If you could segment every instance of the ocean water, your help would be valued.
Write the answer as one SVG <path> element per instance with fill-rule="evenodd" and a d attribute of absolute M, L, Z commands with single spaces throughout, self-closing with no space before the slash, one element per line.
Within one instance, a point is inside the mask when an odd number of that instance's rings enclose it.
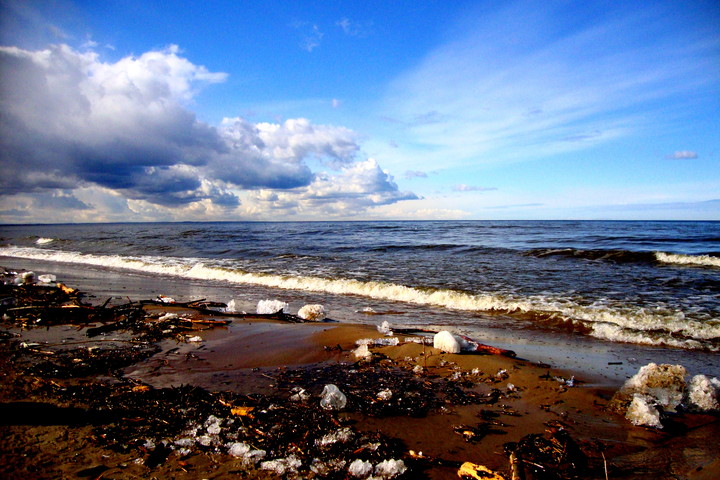
<path fill-rule="evenodd" d="M 627 369 L 617 369 L 619 377 L 646 360 L 691 364 L 709 374 L 720 375 L 720 222 L 508 221 L 417 222 L 180 223 L 0 226 L 0 255 L 5 266 L 76 276 L 83 289 L 121 296 L 129 291 L 152 298 L 157 285 L 166 285 L 168 295 L 207 296 L 220 301 L 235 300 L 244 310 L 252 310 L 259 300 L 270 298 L 288 302 L 294 311 L 307 303 L 322 303 L 334 320 L 374 323 L 386 320 L 397 326 L 441 327 L 480 337 L 514 350 L 526 358 L 572 364 L 582 357 L 586 369 L 599 361 L 619 358 Z"/>

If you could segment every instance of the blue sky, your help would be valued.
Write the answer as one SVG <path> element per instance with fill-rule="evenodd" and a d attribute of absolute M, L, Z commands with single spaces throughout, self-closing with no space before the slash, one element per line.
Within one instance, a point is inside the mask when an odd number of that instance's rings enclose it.
<path fill-rule="evenodd" d="M 552 2 L 432 1 L 354 2 L 304 1 L 151 2 L 5 1 L 0 8 L 1 137 L 0 222 L 205 220 L 485 219 L 720 219 L 720 4 L 711 0 L 678 2 Z"/>

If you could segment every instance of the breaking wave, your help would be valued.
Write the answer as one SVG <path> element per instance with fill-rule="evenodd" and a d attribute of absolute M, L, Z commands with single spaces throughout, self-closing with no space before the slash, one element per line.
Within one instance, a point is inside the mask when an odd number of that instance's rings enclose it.
<path fill-rule="evenodd" d="M 207 259 L 177 258 L 146 256 L 133 257 L 114 255 L 97 255 L 38 248 L 9 246 L 0 248 L 0 255 L 47 261 L 89 265 L 185 278 L 264 286 L 273 288 L 344 295 L 355 295 L 374 299 L 432 306 L 464 311 L 493 312 L 532 319 L 538 322 L 551 324 L 562 322 L 576 325 L 578 331 L 584 331 L 595 337 L 613 341 L 720 351 L 720 321 L 716 319 L 692 319 L 683 311 L 667 308 L 642 308 L 626 305 L 613 305 L 601 302 L 584 305 L 568 297 L 556 297 L 549 295 L 520 296 L 496 293 L 482 293 L 476 294 L 450 289 L 420 288 L 386 282 L 326 278 L 322 277 L 249 272 Z"/>
<path fill-rule="evenodd" d="M 658 261 L 663 263 L 681 265 L 712 267 L 720 268 L 720 257 L 707 255 L 691 255 L 675 254 L 660 252 L 656 252 L 655 256 Z"/>
<path fill-rule="evenodd" d="M 691 266 L 720 267 L 720 257 L 709 255 L 698 255 L 678 254 L 662 252 L 594 249 L 587 250 L 570 248 L 561 248 L 555 249 L 543 248 L 528 251 L 526 255 L 540 258 L 547 257 L 559 257 L 589 260 L 598 260 L 619 263 L 659 263 Z"/>

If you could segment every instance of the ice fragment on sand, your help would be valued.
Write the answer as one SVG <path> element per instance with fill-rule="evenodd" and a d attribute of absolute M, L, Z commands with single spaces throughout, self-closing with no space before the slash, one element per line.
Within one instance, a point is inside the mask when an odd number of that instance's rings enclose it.
<path fill-rule="evenodd" d="M 674 412 L 676 407 L 682 402 L 683 396 L 683 392 L 686 386 L 684 378 L 687 373 L 686 369 L 681 365 L 675 365 L 651 363 L 640 368 L 638 373 L 627 381 L 623 387 L 623 390 L 627 390 L 631 393 L 639 393 L 651 397 L 657 405 L 670 412 Z"/>
<path fill-rule="evenodd" d="M 447 353 L 459 353 L 462 351 L 470 351 L 477 347 L 477 344 L 473 344 L 461 337 L 453 334 L 446 330 L 443 330 L 434 335 L 433 342 L 433 347 Z"/>
<path fill-rule="evenodd" d="M 364 478 L 371 474 L 373 470 L 372 464 L 368 461 L 364 461 L 360 459 L 356 459 L 349 465 L 348 472 L 352 475 L 359 478 Z"/>
<path fill-rule="evenodd" d="M 309 304 L 302 307 L 298 312 L 298 316 L 304 320 L 313 321 L 320 321 L 324 319 L 326 315 L 326 313 L 323 305 L 315 304 Z"/>
<path fill-rule="evenodd" d="M 257 314 L 274 314 L 284 310 L 286 310 L 290 307 L 287 303 L 277 300 L 266 300 L 260 300 L 257 305 Z"/>
<path fill-rule="evenodd" d="M 367 344 L 362 344 L 356 349 L 353 352 L 356 358 L 367 359 L 373 356 L 369 349 Z"/>
<path fill-rule="evenodd" d="M 350 441 L 353 436 L 353 430 L 347 427 L 325 435 L 320 439 L 316 440 L 316 445 L 322 447 L 339 443 L 346 443 Z"/>
<path fill-rule="evenodd" d="M 375 474 L 385 479 L 390 479 L 403 474 L 407 469 L 405 465 L 403 460 L 397 460 L 392 459 L 388 460 L 385 460 L 376 465 L 375 470 Z"/>
<path fill-rule="evenodd" d="M 202 342 L 203 340 L 203 338 L 199 336 L 189 336 L 191 337 L 187 337 L 186 340 L 188 342 Z"/>
<path fill-rule="evenodd" d="M 35 273 L 31 271 L 27 271 L 29 272 L 24 272 L 19 274 L 15 279 L 14 283 L 19 285 L 22 284 L 27 285 L 35 283 L 37 279 Z"/>
<path fill-rule="evenodd" d="M 377 328 L 378 332 L 382 333 L 382 334 L 390 336 L 393 332 L 388 321 L 383 321 L 382 324 L 378 325 Z"/>
<path fill-rule="evenodd" d="M 346 406 L 347 400 L 346 396 L 342 393 L 336 385 L 332 384 L 326 384 L 321 394 L 321 399 L 320 403 L 321 407 L 327 410 L 338 410 L 342 409 Z"/>
<path fill-rule="evenodd" d="M 238 313 L 237 306 L 234 298 L 227 303 L 227 305 L 224 310 L 227 313 Z"/>
<path fill-rule="evenodd" d="M 392 391 L 389 389 L 382 389 L 377 395 L 378 399 L 385 401 L 387 401 L 391 399 L 393 395 Z"/>
<path fill-rule="evenodd" d="M 174 319 L 179 318 L 178 314 L 174 313 L 167 313 L 157 318 L 159 321 L 163 321 L 170 320 Z"/>
<path fill-rule="evenodd" d="M 658 428 L 662 428 L 659 411 L 650 402 L 647 396 L 640 394 L 634 394 L 626 413 L 626 418 L 631 421 L 634 425 L 641 426 L 648 426 Z"/>
<path fill-rule="evenodd" d="M 687 393 L 689 406 L 694 410 L 703 411 L 710 411 L 720 409 L 720 381 L 716 378 L 710 378 L 704 375 L 695 375 L 691 380 L 689 384 Z"/>
<path fill-rule="evenodd" d="M 45 274 L 38 276 L 38 281 L 45 284 L 52 283 L 56 282 L 56 276 L 52 274 Z"/>
<path fill-rule="evenodd" d="M 256 463 L 266 456 L 266 451 L 253 449 L 247 444 L 245 442 L 229 443 L 228 446 L 228 453 L 232 456 L 242 459 L 245 464 L 252 464 Z"/>
<path fill-rule="evenodd" d="M 298 468 L 303 464 L 295 455 L 289 455 L 288 457 L 261 462 L 261 468 L 264 470 L 270 470 L 279 475 L 284 475 L 288 473 L 297 473 Z"/>

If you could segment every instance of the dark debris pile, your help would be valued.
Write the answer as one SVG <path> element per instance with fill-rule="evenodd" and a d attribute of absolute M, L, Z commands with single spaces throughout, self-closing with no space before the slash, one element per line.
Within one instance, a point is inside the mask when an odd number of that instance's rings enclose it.
<path fill-rule="evenodd" d="M 455 373 L 447 378 L 430 375 L 376 355 L 372 361 L 317 365 L 296 369 L 279 368 L 271 373 L 276 393 L 272 395 L 245 395 L 229 392 L 213 392 L 197 387 L 154 388 L 125 377 L 122 370 L 161 351 L 156 342 L 164 338 L 180 338 L 188 331 L 216 326 L 215 320 L 198 322 L 175 315 L 150 315 L 145 307 L 154 301 L 96 306 L 83 303 L 82 294 L 61 284 L 41 285 L 13 283 L 0 284 L 0 314 L 6 326 L 28 328 L 67 324 L 82 326 L 90 339 L 115 331 L 130 335 L 127 340 L 89 340 L 86 346 L 20 343 L 12 333 L 0 331 L 0 367 L 12 366 L 16 376 L 6 376 L 7 385 L 1 387 L 5 398 L 34 396 L 50 417 L 61 411 L 92 427 L 93 443 L 118 452 L 136 454 L 141 463 L 152 469 L 172 459 L 180 463 L 195 455 L 220 455 L 238 463 L 238 472 L 263 472 L 287 478 L 421 478 L 431 459 L 416 457 L 401 441 L 377 432 L 362 432 L 355 428 L 354 414 L 381 417 L 421 417 L 458 405 L 494 405 L 497 410 L 480 410 L 481 423 L 453 427 L 469 443 L 480 442 L 488 434 L 505 434 L 499 415 L 518 415 L 500 401 L 514 394 L 494 387 L 505 376 Z M 577 478 L 587 465 L 578 446 L 562 431 L 549 438 L 531 435 L 506 448 L 529 478 Z M 321 391 L 330 384 L 337 385 L 347 400 L 341 409 L 324 408 L 320 400 Z M 29 406 L 17 402 L 0 404 L 4 411 L 26 412 Z M 189 308 L 206 309 L 210 303 L 199 301 L 181 305 Z"/>

